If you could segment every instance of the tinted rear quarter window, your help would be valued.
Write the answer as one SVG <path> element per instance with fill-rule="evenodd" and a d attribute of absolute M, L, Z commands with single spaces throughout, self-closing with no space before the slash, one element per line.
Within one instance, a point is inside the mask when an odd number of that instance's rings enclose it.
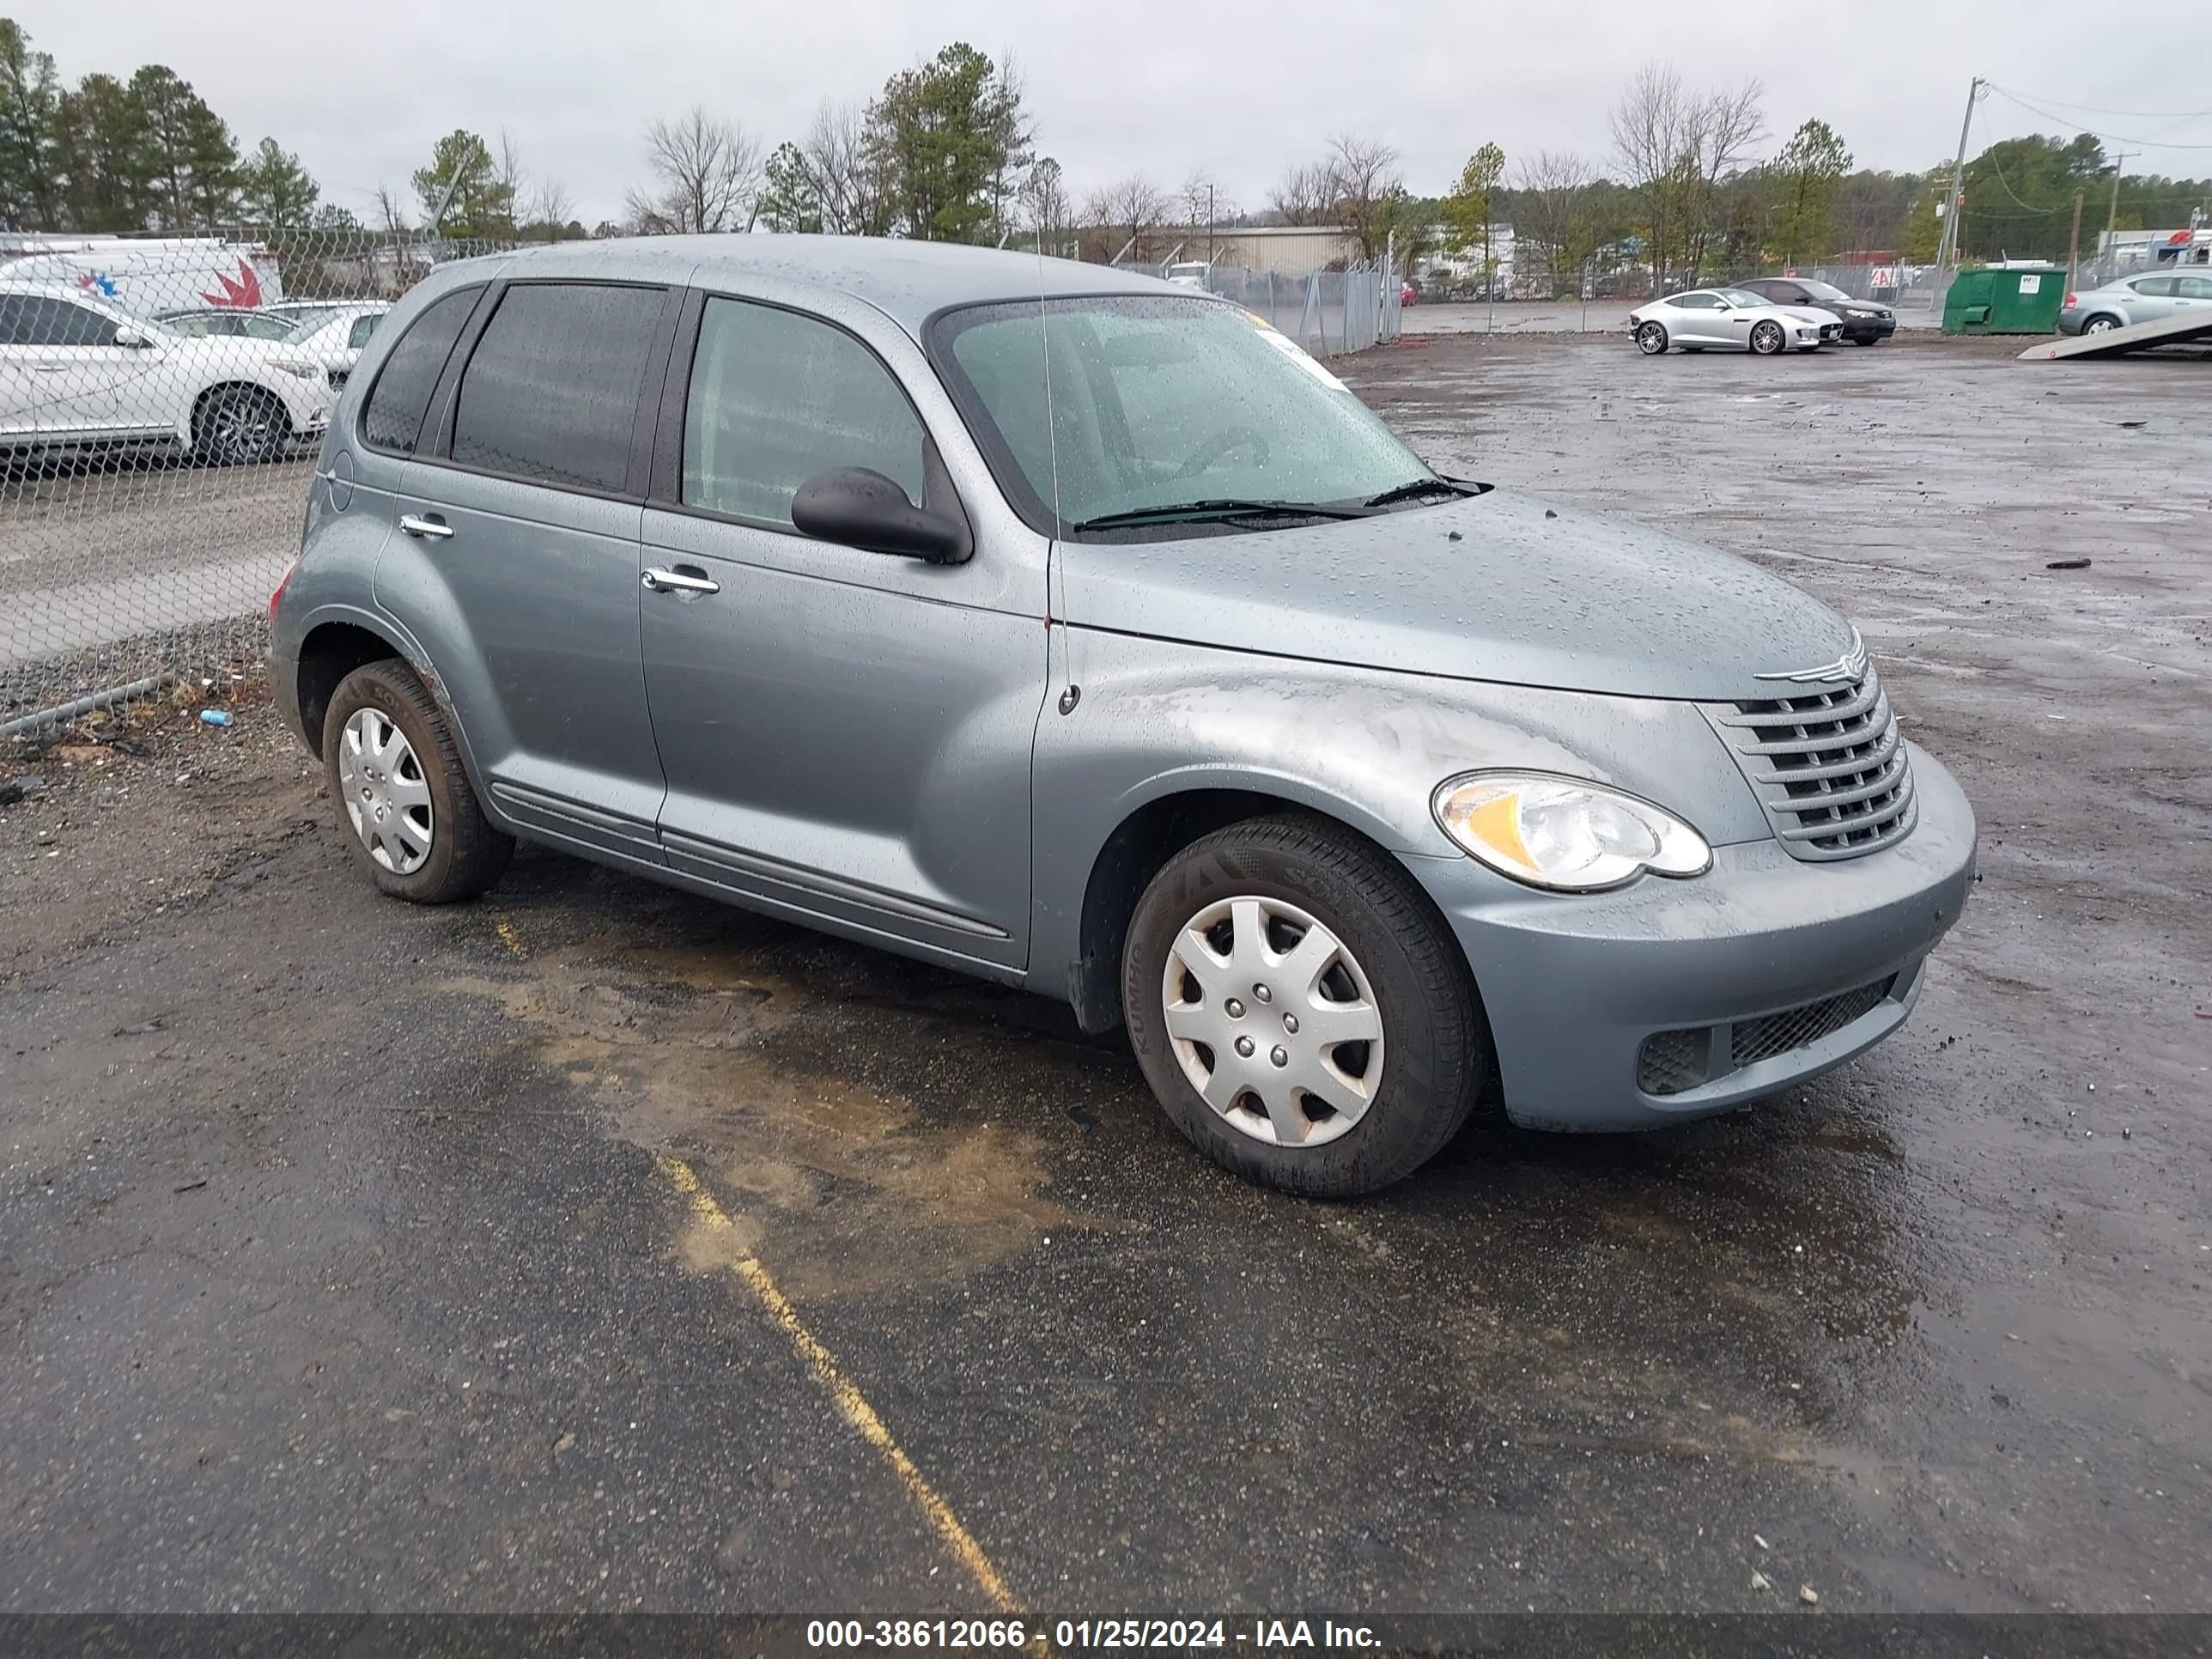
<path fill-rule="evenodd" d="M 617 492 L 625 483 L 639 393 L 663 307 L 663 289 L 599 284 L 530 283 L 508 288 L 470 358 L 458 388 L 450 454 L 454 463 L 571 488 Z"/>
<path fill-rule="evenodd" d="M 459 289 L 434 301 L 415 319 L 384 362 L 361 419 L 363 440 L 372 447 L 411 454 L 418 443 L 430 397 L 482 289 L 474 286 Z"/>

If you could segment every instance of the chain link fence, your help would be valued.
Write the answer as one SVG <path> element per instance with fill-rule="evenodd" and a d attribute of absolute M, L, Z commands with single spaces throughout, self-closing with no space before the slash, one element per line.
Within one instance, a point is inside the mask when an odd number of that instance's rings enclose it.
<path fill-rule="evenodd" d="M 337 392 L 386 310 L 435 264 L 503 245 L 335 232 L 279 237 L 225 235 L 167 240 L 12 237 L 0 252 L 0 732 L 33 736 L 116 696 L 228 684 L 259 662 L 270 594 L 296 548 L 312 459 Z"/>
<path fill-rule="evenodd" d="M 260 663 L 269 598 L 296 549 L 313 459 L 340 387 L 390 305 L 440 263 L 513 245 L 337 232 L 282 237 L 239 234 L 187 239 L 0 237 L 0 735 L 34 737 L 110 702 L 171 690 L 182 700 L 207 690 L 216 700 Z M 1207 286 L 1248 306 L 1318 356 L 1358 349 L 1398 337 L 1401 298 L 1396 273 L 1358 267 L 1293 277 L 1222 271 Z"/>

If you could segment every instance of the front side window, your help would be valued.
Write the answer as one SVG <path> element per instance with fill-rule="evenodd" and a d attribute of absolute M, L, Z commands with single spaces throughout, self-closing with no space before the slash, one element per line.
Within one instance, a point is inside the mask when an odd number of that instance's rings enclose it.
<path fill-rule="evenodd" d="M 704 305 L 687 398 L 681 496 L 685 505 L 780 525 L 790 524 L 792 499 L 800 484 L 823 471 L 847 466 L 867 467 L 894 479 L 917 506 L 922 498 L 924 428 L 885 366 L 854 337 L 820 319 L 760 304 L 710 297 Z"/>
<path fill-rule="evenodd" d="M 370 447 L 410 455 L 417 447 L 428 404 L 448 358 L 483 289 L 472 285 L 440 297 L 419 313 L 382 363 L 361 420 L 363 439 Z"/>
<path fill-rule="evenodd" d="M 1339 380 L 1286 337 L 1239 307 L 1197 297 L 1110 296 L 988 305 L 949 313 L 932 327 L 931 353 L 1018 507 L 1034 522 L 1063 534 L 1096 520 L 1225 499 L 1279 504 L 1354 503 L 1433 476 Z"/>
<path fill-rule="evenodd" d="M 348 348 L 357 350 L 367 344 L 380 319 L 374 314 L 355 319 L 349 333 Z"/>
<path fill-rule="evenodd" d="M 43 348 L 113 345 L 117 323 L 99 313 L 61 300 L 33 295 L 9 295 L 0 298 L 0 344 Z"/>
<path fill-rule="evenodd" d="M 457 464 L 572 488 L 618 492 L 626 481 L 638 397 L 664 301 L 662 289 L 584 283 L 528 283 L 508 288 L 469 359 L 456 394 L 450 454 Z"/>
<path fill-rule="evenodd" d="M 2178 297 L 2202 300 L 2212 299 L 2212 277 L 2198 276 L 2183 276 L 2176 279 Z"/>

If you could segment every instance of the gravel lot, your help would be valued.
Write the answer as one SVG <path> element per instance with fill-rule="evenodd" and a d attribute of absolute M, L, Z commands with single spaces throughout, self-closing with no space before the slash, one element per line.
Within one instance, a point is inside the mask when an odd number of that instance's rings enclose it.
<path fill-rule="evenodd" d="M 1304 1205 L 1239 1186 L 1190 1152 L 1154 1109 L 1126 1050 L 1083 1040 L 1054 1007 L 536 853 L 484 903 L 429 912 L 381 902 L 348 868 L 313 772 L 245 682 L 227 731 L 169 703 L 88 729 L 27 767 L 43 786 L 0 812 L 0 1610 L 433 1609 L 988 1612 L 988 1588 L 882 1449 L 858 1432 L 741 1266 L 767 1276 L 1020 1606 L 1050 1617 L 1207 1611 L 1684 1610 L 1788 1613 L 2211 1611 L 2211 1115 L 2212 438 L 2201 361 L 2034 366 L 1934 339 L 1807 359 L 1639 358 L 1619 340 L 1413 338 L 1342 367 L 1437 465 L 1689 532 L 1784 572 L 1859 618 L 1914 735 L 1954 766 L 1982 816 L 1984 881 L 1904 1033 L 1845 1070 L 1747 1114 L 1644 1139 L 1577 1139 L 1475 1128 L 1419 1177 L 1368 1203 Z M 660 1155 L 698 1172 L 703 1209 Z"/>

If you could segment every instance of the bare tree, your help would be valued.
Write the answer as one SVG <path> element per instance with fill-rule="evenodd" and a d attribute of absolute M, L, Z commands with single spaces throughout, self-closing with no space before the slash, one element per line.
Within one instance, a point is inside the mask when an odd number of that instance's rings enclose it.
<path fill-rule="evenodd" d="M 888 232 L 894 207 L 887 178 L 888 159 L 882 146 L 872 142 L 865 112 L 859 107 L 822 102 L 800 150 L 817 204 L 825 234 L 882 235 Z"/>
<path fill-rule="evenodd" d="M 1341 135 L 1332 141 L 1331 154 L 1326 163 L 1335 219 L 1351 233 L 1364 258 L 1373 259 L 1382 252 L 1393 222 L 1392 205 L 1405 194 L 1397 150 L 1381 141 L 1355 135 Z"/>
<path fill-rule="evenodd" d="M 380 183 L 375 191 L 377 218 L 388 234 L 398 235 L 410 228 L 404 210 L 399 200 L 387 186 Z"/>
<path fill-rule="evenodd" d="M 1517 185 L 1522 196 L 1514 228 L 1516 249 L 1524 245 L 1542 258 L 1553 292 L 1569 281 L 1581 292 L 1583 267 L 1595 252 L 1604 232 L 1594 198 L 1597 171 L 1579 155 L 1540 151 L 1519 164 Z M 1516 281 L 1522 275 L 1516 254 Z"/>
<path fill-rule="evenodd" d="M 1055 158 L 1046 156 L 1036 161 L 1030 168 L 1021 189 L 1019 202 L 1024 228 L 1035 234 L 1039 252 L 1060 252 L 1073 216 L 1073 204 L 1066 191 L 1063 171 Z"/>
<path fill-rule="evenodd" d="M 1712 234 L 1719 182 L 1725 173 L 1741 166 L 1764 131 L 1762 83 L 1750 79 L 1736 89 L 1696 95 L 1687 91 L 1672 64 L 1646 64 L 1632 77 L 1611 114 L 1615 152 L 1626 181 L 1641 197 L 1651 258 L 1654 292 L 1665 288 L 1671 270 L 1692 279 Z"/>
<path fill-rule="evenodd" d="M 1269 193 L 1268 204 L 1286 225 L 1309 226 L 1329 223 L 1335 195 L 1328 165 L 1317 163 L 1291 167 Z"/>
<path fill-rule="evenodd" d="M 548 179 L 541 181 L 531 192 L 527 205 L 521 216 L 524 225 L 541 228 L 547 241 L 561 240 L 566 227 L 574 217 L 574 204 L 571 193 L 557 181 Z"/>
<path fill-rule="evenodd" d="M 647 126 L 647 161 L 656 182 L 651 191 L 631 191 L 627 200 L 628 209 L 641 234 L 715 233 L 743 228 L 758 192 L 763 158 L 760 143 L 737 124 L 711 117 L 699 106 L 672 120 L 656 118 Z"/>
<path fill-rule="evenodd" d="M 1170 212 L 1167 197 L 1144 175 L 1137 173 L 1091 192 L 1086 199 L 1083 214 L 1087 223 L 1103 234 L 1098 240 L 1100 257 L 1108 261 L 1118 257 L 1146 258 L 1148 252 L 1156 252 L 1161 240 L 1158 232 Z"/>
<path fill-rule="evenodd" d="M 508 204 L 509 231 L 514 229 L 520 215 L 523 194 L 528 181 L 528 173 L 522 162 L 519 147 L 509 131 L 501 129 L 492 174 L 493 198 Z"/>

